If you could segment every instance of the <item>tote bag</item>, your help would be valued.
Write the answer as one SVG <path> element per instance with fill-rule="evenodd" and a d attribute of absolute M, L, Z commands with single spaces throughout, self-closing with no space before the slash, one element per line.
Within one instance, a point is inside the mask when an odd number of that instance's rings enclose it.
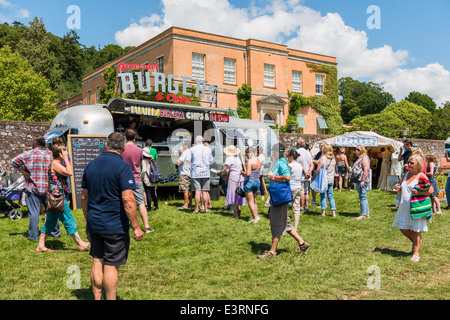
<path fill-rule="evenodd" d="M 274 206 L 279 206 L 289 202 L 293 201 L 293 195 L 290 186 L 289 182 L 284 181 L 282 182 L 277 182 L 269 186 L 268 189 L 270 195 L 271 203 Z"/>
<path fill-rule="evenodd" d="M 412 219 L 419 219 L 425 217 L 428 221 L 432 216 L 432 209 L 431 200 L 429 196 L 417 195 L 419 196 L 412 196 L 410 206 L 410 213 Z M 419 191 L 428 191 L 431 185 L 430 179 L 419 178 L 419 183 L 413 188 Z"/>
<path fill-rule="evenodd" d="M 319 172 L 319 173 L 311 184 L 310 188 L 313 190 L 317 193 L 324 193 L 327 189 L 328 184 L 327 180 L 326 171 L 325 167 L 322 167 Z"/>

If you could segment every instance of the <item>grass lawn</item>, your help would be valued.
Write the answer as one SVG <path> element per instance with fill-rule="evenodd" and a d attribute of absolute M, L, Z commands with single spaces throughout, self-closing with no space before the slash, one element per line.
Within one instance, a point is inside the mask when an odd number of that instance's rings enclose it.
<path fill-rule="evenodd" d="M 262 201 L 258 200 L 261 219 L 257 224 L 246 223 L 250 216 L 248 206 L 244 207 L 240 219 L 230 219 L 231 213 L 224 208 L 224 197 L 214 203 L 210 214 L 191 214 L 176 209 L 183 204 L 178 195 L 164 195 L 158 211 L 149 213 L 151 225 L 156 231 L 145 235 L 143 241 L 138 243 L 132 240 L 128 264 L 119 269 L 118 300 L 315 300 L 319 299 L 334 300 L 392 300 L 396 299 L 417 300 L 446 300 L 450 298 L 449 286 L 450 264 L 449 258 L 450 210 L 434 217 L 428 232 L 423 234 L 423 244 L 420 263 L 410 263 L 411 243 L 395 228 L 391 227 L 395 212 L 393 205 L 394 196 L 375 189 L 368 194 L 372 219 L 360 221 L 353 219 L 359 215 L 359 202 L 357 192 L 334 192 L 337 208 L 337 217 L 320 217 L 320 208 L 312 207 L 310 213 L 302 213 L 298 233 L 312 245 L 304 255 L 298 256 L 296 242 L 288 235 L 281 238 L 277 259 L 259 260 L 255 257 L 261 252 L 270 248 L 271 238 L 267 209 Z M 0 300 L 88 300 L 93 299 L 89 276 L 92 259 L 87 252 L 78 253 L 74 242 L 61 225 L 62 236 L 56 239 L 50 237 L 47 243 L 55 252 L 40 254 L 34 252 L 37 244 L 26 239 L 28 217 L 13 221 L 2 215 L 0 219 Z M 86 240 L 84 219 L 80 209 L 73 212 L 82 238 Z M 77 277 L 72 268 L 79 268 L 79 287 L 72 279 Z M 379 276 L 379 288 L 374 288 L 372 278 Z M 373 270 L 379 270 L 379 274 L 373 274 Z M 44 223 L 41 215 L 40 226 Z"/>

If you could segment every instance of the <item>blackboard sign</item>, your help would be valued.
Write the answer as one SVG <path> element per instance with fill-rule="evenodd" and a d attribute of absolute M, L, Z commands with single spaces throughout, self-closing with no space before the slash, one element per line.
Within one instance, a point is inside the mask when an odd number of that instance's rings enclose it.
<path fill-rule="evenodd" d="M 81 184 L 84 171 L 87 164 L 106 150 L 105 144 L 107 139 L 107 135 L 68 135 L 68 149 L 73 169 L 73 174 L 71 178 L 72 200 L 74 210 L 81 209 L 81 197 L 82 191 Z"/>

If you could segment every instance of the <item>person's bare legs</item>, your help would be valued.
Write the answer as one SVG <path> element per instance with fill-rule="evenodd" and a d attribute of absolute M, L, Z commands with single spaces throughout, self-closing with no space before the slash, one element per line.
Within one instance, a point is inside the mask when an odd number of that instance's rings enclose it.
<path fill-rule="evenodd" d="M 412 241 L 414 246 L 413 255 L 419 257 L 419 250 L 421 246 L 422 241 L 422 237 L 421 232 L 417 232 L 411 231 Z"/>
<path fill-rule="evenodd" d="M 41 233 L 39 239 L 38 245 L 36 249 L 36 252 L 40 253 L 45 252 L 53 252 L 53 250 L 49 249 L 46 246 L 45 248 L 45 243 L 48 235 L 44 233 Z"/>
<path fill-rule="evenodd" d="M 89 248 L 91 243 L 83 241 L 80 237 L 78 233 L 79 232 L 76 232 L 70 235 L 73 238 L 77 245 L 79 250 L 82 251 L 83 251 Z"/>
<path fill-rule="evenodd" d="M 119 267 L 115 266 L 104 265 L 103 272 L 103 286 L 105 290 L 106 298 L 106 300 L 116 300 L 116 296 L 118 283 L 118 268 Z"/>
<path fill-rule="evenodd" d="M 247 192 L 246 195 L 250 211 L 252 215 L 254 222 L 258 217 L 258 211 L 257 206 L 253 192 Z"/>
<path fill-rule="evenodd" d="M 195 191 L 194 197 L 195 201 L 195 208 L 194 213 L 198 213 L 200 205 L 201 199 L 201 193 L 203 192 L 199 191 Z"/>
<path fill-rule="evenodd" d="M 104 264 L 103 259 L 99 259 L 95 258 L 93 260 L 93 264 L 91 269 L 90 278 L 95 301 L 96 300 L 101 300 L 103 299 L 102 295 L 103 279 L 103 270 Z"/>
<path fill-rule="evenodd" d="M 145 203 L 139 205 L 139 212 L 144 225 L 145 229 L 149 228 L 148 215 L 147 209 Z"/>

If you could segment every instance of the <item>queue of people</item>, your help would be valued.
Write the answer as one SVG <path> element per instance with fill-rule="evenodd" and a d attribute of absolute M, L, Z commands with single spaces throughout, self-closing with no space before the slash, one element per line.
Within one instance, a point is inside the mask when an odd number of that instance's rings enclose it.
<path fill-rule="evenodd" d="M 86 231 L 88 242 L 82 240 L 78 232 L 75 220 L 70 210 L 68 180 L 73 171 L 66 147 L 60 143 L 54 143 L 51 151 L 46 148 L 45 138 L 41 137 L 33 139 L 33 149 L 16 156 L 10 163 L 26 178 L 25 194 L 30 219 L 27 239 L 38 241 L 36 252 L 52 252 L 44 245 L 48 236 L 58 231 L 58 220 L 62 222 L 67 232 L 75 241 L 78 251 L 89 250 L 93 260 L 91 272 L 92 289 L 96 299 L 103 299 L 102 288 L 106 293 L 106 299 L 115 299 L 118 281 L 118 268 L 127 262 L 130 240 L 128 231 L 131 227 L 136 241 L 141 241 L 144 234 L 139 225 L 137 208 L 147 233 L 154 231 L 149 225 L 147 207 L 152 202 L 157 210 L 156 182 L 149 181 L 149 169 L 158 154 L 152 148 L 152 142 L 148 141 L 144 151 L 133 144 L 137 132 L 129 128 L 125 134 L 116 132 L 109 135 L 106 142 L 106 151 L 88 164 L 83 172 L 81 205 L 86 222 Z M 369 180 L 370 160 L 364 147 L 360 145 L 355 148 L 356 159 L 350 174 L 347 159 L 340 154 L 336 157 L 331 146 L 320 142 L 320 153 L 312 157 L 304 140 L 300 139 L 296 147 L 286 152 L 284 145 L 279 143 L 271 147 L 272 166 L 267 176 L 269 180 L 269 197 L 273 198 L 278 191 L 290 196 L 284 202 L 275 204 L 270 198 L 269 218 L 272 241 L 270 249 L 258 255 L 258 259 L 276 258 L 281 235 L 289 234 L 297 242 L 299 254 L 303 254 L 310 246 L 298 233 L 299 220 L 301 211 L 308 211 L 311 183 L 324 174 L 325 188 L 320 193 L 320 208 L 324 217 L 328 201 L 331 211 L 331 216 L 335 219 L 337 210 L 333 195 L 336 167 L 340 174 L 349 174 L 358 192 L 360 203 L 360 214 L 356 220 L 370 219 L 367 193 Z M 422 244 L 422 232 L 427 231 L 427 218 L 412 219 L 410 214 L 411 196 L 431 197 L 435 213 L 440 213 L 439 200 L 436 204 L 436 158 L 430 154 L 425 158 L 419 149 L 408 148 L 405 141 L 405 152 L 399 156 L 399 160 L 406 161 L 405 173 L 396 187 L 400 194 L 399 206 L 392 226 L 398 228 L 412 243 L 412 262 L 418 262 L 420 258 L 419 251 Z M 248 147 L 243 156 L 238 148 L 230 146 L 224 149 L 226 159 L 222 169 L 215 173 L 225 181 L 225 206 L 234 208 L 232 218 L 240 218 L 241 208 L 248 203 L 251 215 L 250 223 L 260 222 L 256 197 L 258 193 L 265 196 L 261 189 L 263 183 L 262 174 L 261 149 Z M 200 136 L 196 136 L 193 148 L 186 142 L 175 167 L 180 170 L 179 192 L 183 194 L 184 202 L 182 209 L 193 208 L 192 200 L 196 201 L 193 214 L 203 210 L 206 214 L 211 207 L 210 194 L 210 167 L 213 162 L 212 152 Z M 41 204 L 46 207 L 48 194 L 63 196 L 63 210 L 46 212 L 46 219 L 39 236 L 39 213 Z M 430 187 L 426 190 L 416 190 L 415 185 L 422 179 L 430 179 Z M 289 215 L 290 204 L 293 212 L 294 222 L 292 226 Z"/>

